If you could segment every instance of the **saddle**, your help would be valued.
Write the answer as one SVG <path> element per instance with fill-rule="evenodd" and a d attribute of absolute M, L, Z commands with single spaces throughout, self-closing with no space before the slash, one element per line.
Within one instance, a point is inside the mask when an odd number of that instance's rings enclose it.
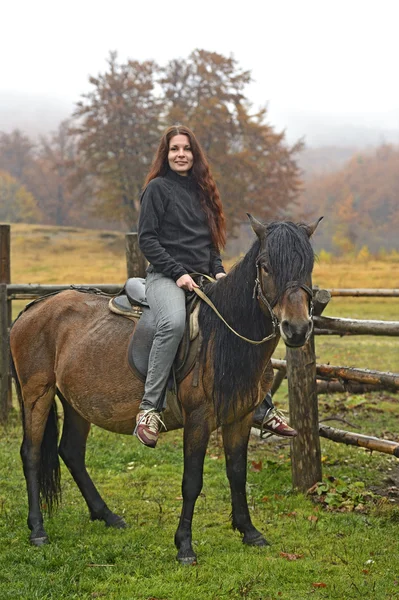
<path fill-rule="evenodd" d="M 145 292 L 145 279 L 136 277 L 128 279 L 121 294 L 110 299 L 109 304 L 110 311 L 129 319 L 135 323 L 134 331 L 129 343 L 128 352 L 128 359 L 129 365 L 136 377 L 145 382 L 148 369 L 149 356 L 156 329 L 155 319 L 146 299 Z M 165 402 L 169 390 L 176 398 L 178 384 L 195 368 L 193 380 L 193 386 L 198 386 L 200 340 L 198 323 L 199 299 L 195 294 L 187 295 L 187 311 L 185 331 L 174 361 L 165 392 L 161 402 L 161 410 L 166 409 L 166 404 L 170 405 L 171 401 Z M 181 421 L 181 408 L 179 404 L 178 409 L 179 415 L 175 414 Z"/>

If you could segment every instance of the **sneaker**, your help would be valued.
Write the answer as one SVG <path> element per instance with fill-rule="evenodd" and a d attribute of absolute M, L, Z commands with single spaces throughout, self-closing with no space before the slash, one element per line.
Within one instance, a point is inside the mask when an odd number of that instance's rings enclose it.
<path fill-rule="evenodd" d="M 280 411 L 275 408 L 273 408 L 266 414 L 262 423 L 261 430 L 261 437 L 264 438 L 273 435 L 284 437 L 295 437 L 299 434 L 296 430 L 289 426 L 285 419 L 284 414 Z"/>
<path fill-rule="evenodd" d="M 156 411 L 151 409 L 138 412 L 136 419 L 136 427 L 134 431 L 134 434 L 143 445 L 154 448 L 157 443 L 159 435 L 159 431 L 162 426 L 165 427 L 160 417 L 160 414 Z"/>

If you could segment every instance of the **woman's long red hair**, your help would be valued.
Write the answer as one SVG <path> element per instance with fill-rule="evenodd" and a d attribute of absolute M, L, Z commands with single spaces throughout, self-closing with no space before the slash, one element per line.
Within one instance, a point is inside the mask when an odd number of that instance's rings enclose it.
<path fill-rule="evenodd" d="M 219 251 L 226 245 L 226 229 L 224 213 L 218 189 L 212 175 L 205 155 L 200 145 L 193 132 L 187 127 L 179 125 L 170 127 L 166 130 L 161 139 L 149 172 L 145 181 L 145 188 L 150 181 L 159 176 L 165 176 L 169 168 L 168 158 L 169 146 L 171 138 L 177 135 L 184 135 L 189 138 L 193 156 L 193 166 L 191 170 L 191 174 L 199 189 L 201 205 L 205 213 L 210 231 L 212 241 L 216 249 Z"/>

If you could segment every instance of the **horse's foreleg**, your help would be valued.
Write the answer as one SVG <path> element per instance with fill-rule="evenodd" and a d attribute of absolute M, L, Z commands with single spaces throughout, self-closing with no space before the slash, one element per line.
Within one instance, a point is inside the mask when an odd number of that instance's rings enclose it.
<path fill-rule="evenodd" d="M 62 395 L 58 391 L 58 394 L 62 402 L 64 411 L 64 423 L 62 435 L 59 448 L 59 453 L 64 462 L 80 490 L 86 502 L 90 512 L 90 516 L 92 520 L 103 520 L 107 526 L 112 526 L 118 528 L 125 528 L 126 524 L 123 518 L 112 512 L 107 506 L 101 497 L 86 469 L 85 462 L 86 441 L 90 428 L 90 423 L 82 417 L 70 406 Z"/>
<path fill-rule="evenodd" d="M 192 521 L 195 504 L 203 486 L 203 467 L 206 450 L 209 441 L 210 429 L 202 415 L 195 416 L 191 414 L 184 427 L 184 469 L 182 485 L 183 506 L 178 527 L 175 536 L 175 544 L 178 549 L 177 560 L 184 565 L 190 565 L 195 563 L 197 558 L 192 546 Z"/>
<path fill-rule="evenodd" d="M 243 536 L 243 542 L 250 545 L 264 546 L 268 544 L 264 537 L 252 524 L 247 503 L 246 490 L 247 464 L 247 452 L 250 430 L 252 422 L 252 413 L 243 420 L 222 427 L 223 439 L 226 461 L 226 469 L 231 491 L 232 507 L 232 524 L 233 528 L 238 530 Z"/>

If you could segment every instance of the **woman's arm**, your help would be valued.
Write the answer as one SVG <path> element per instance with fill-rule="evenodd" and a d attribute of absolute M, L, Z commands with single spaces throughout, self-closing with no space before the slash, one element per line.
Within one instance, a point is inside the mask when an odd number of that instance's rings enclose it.
<path fill-rule="evenodd" d="M 223 266 L 221 257 L 219 251 L 212 245 L 211 249 L 210 264 L 210 268 L 211 272 L 217 280 L 221 277 L 226 275 L 225 270 Z"/>

